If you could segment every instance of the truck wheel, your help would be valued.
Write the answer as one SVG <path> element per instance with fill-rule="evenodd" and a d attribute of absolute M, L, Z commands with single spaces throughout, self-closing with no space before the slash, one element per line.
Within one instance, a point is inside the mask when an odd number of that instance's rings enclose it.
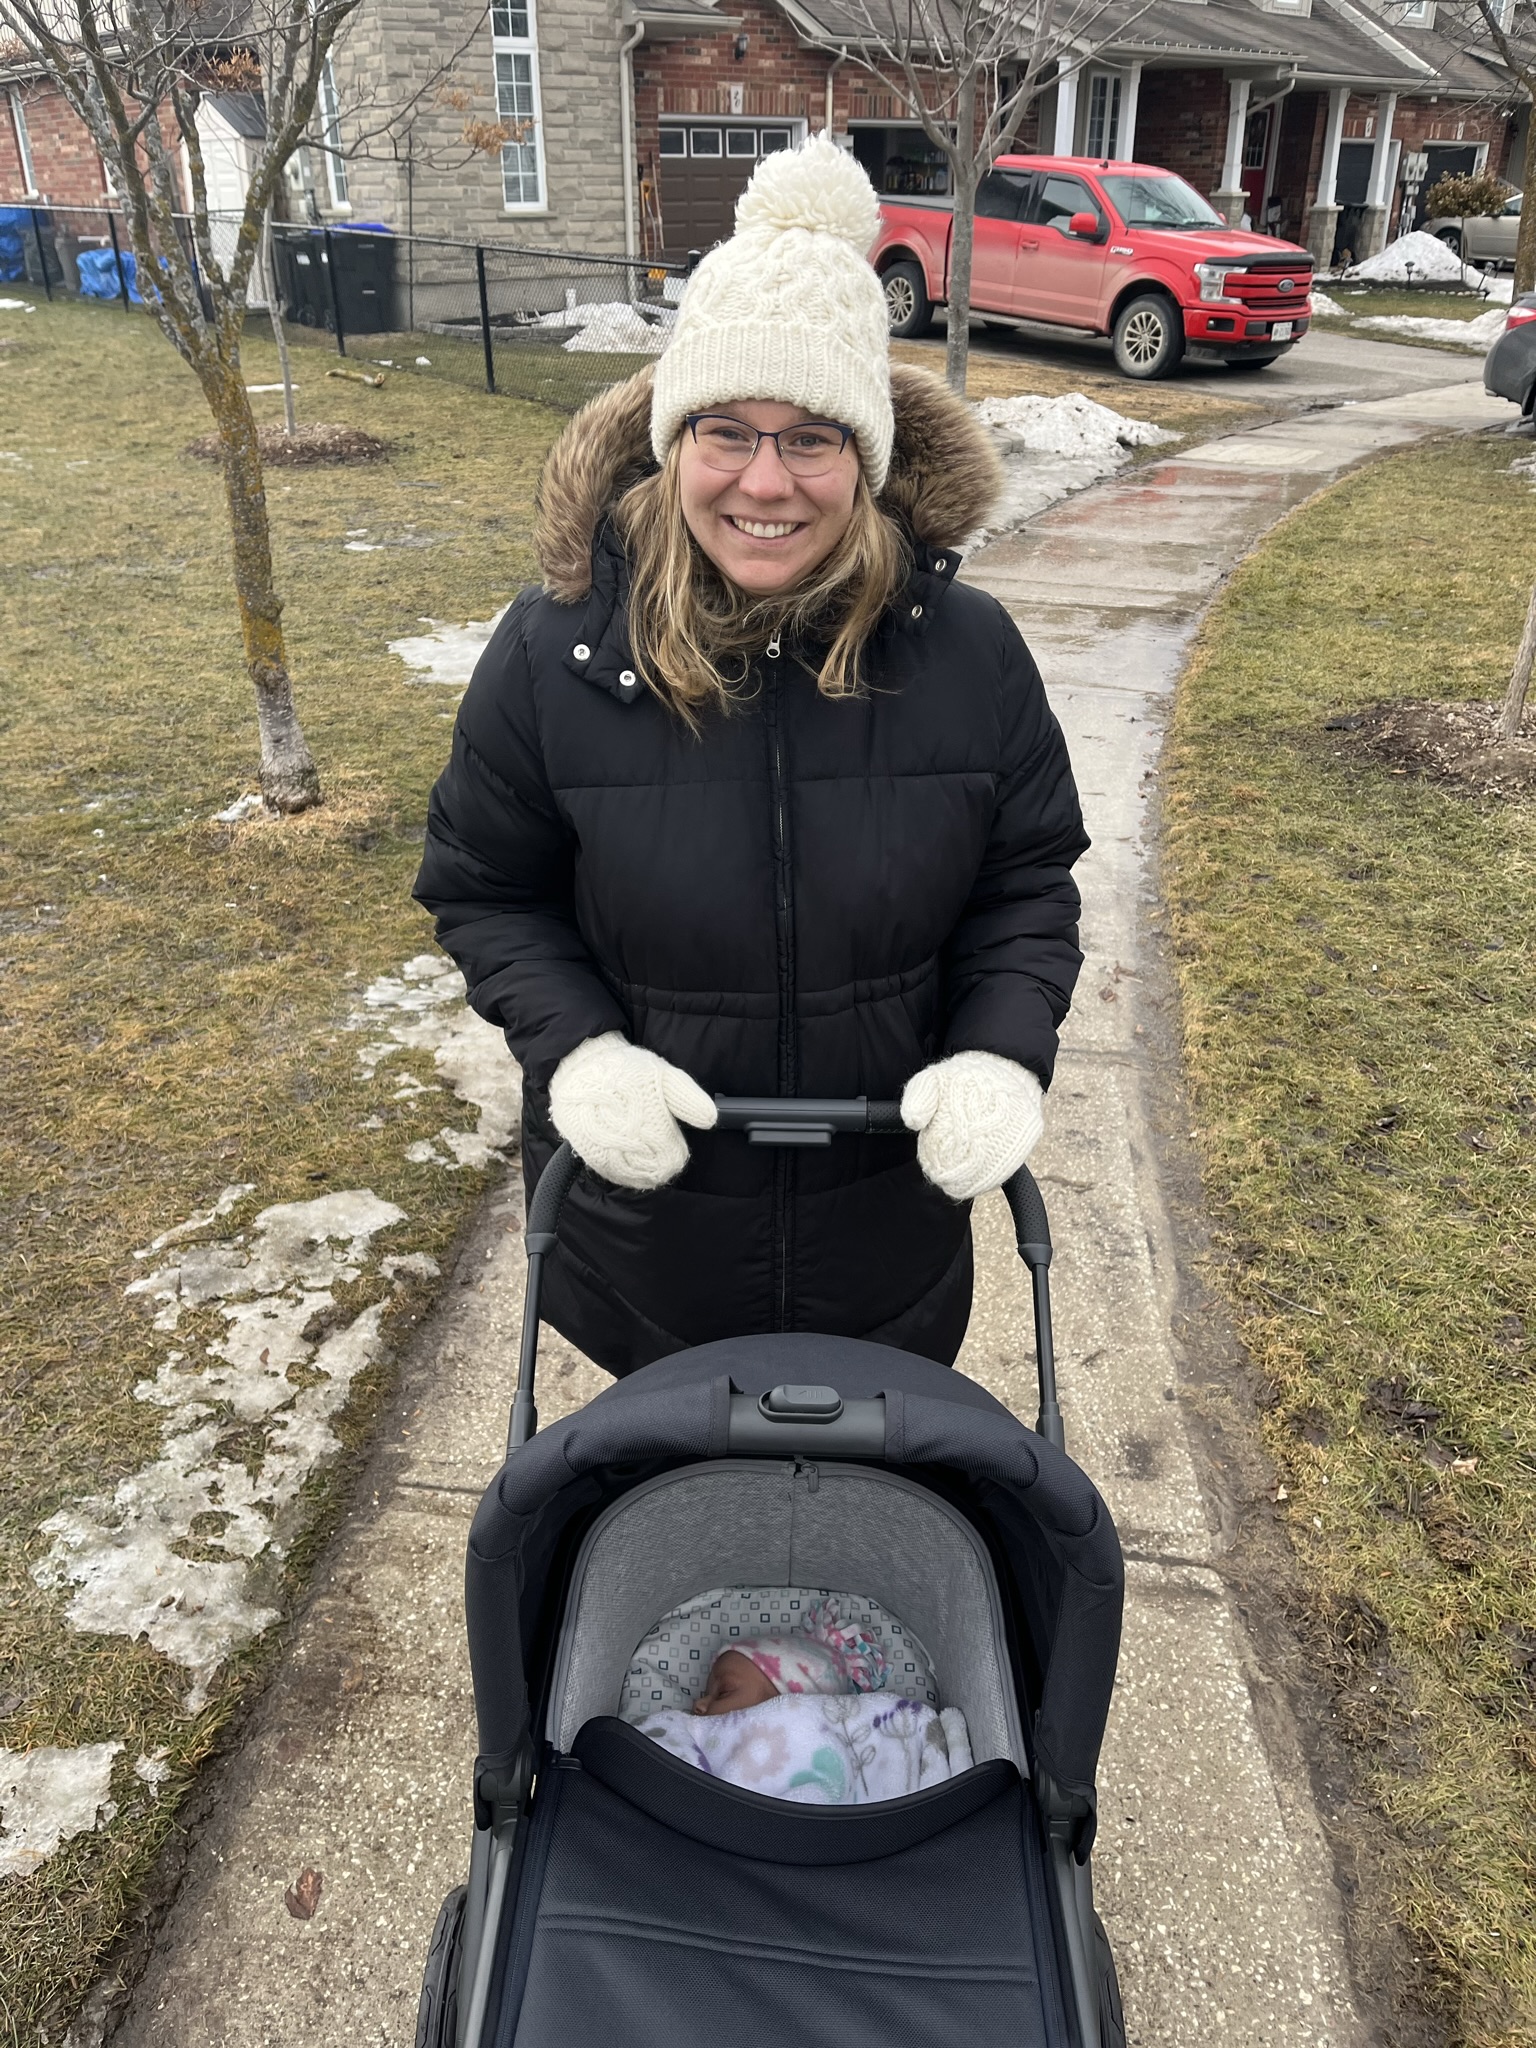
<path fill-rule="evenodd" d="M 1229 359 L 1229 368 L 1235 372 L 1256 372 L 1267 368 L 1279 359 L 1277 354 Z"/>
<path fill-rule="evenodd" d="M 1102 2048 L 1126 2048 L 1125 2023 L 1116 1969 L 1105 1929 L 1099 1916 L 1096 1912 L 1093 1917 L 1094 1939 L 1093 1967 L 1097 1978 L 1100 2030 Z"/>
<path fill-rule="evenodd" d="M 1167 376 L 1184 356 L 1184 341 L 1181 314 L 1172 301 L 1159 293 L 1146 293 L 1128 302 L 1117 316 L 1113 332 L 1113 353 L 1118 368 L 1127 376 L 1141 381 Z"/>
<path fill-rule="evenodd" d="M 933 306 L 926 293 L 926 281 L 921 267 L 914 262 L 902 261 L 891 266 L 883 275 L 882 282 L 887 310 L 889 333 L 894 338 L 913 338 L 925 334 L 931 325 Z"/>

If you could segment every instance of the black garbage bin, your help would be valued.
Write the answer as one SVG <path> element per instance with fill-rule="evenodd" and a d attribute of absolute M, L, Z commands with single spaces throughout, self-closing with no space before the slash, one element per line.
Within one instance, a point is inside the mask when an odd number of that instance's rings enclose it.
<path fill-rule="evenodd" d="M 324 261 L 324 237 L 316 230 L 285 228 L 275 231 L 273 239 L 279 295 L 284 318 L 302 326 L 325 327 L 332 324 L 328 276 Z"/>
<path fill-rule="evenodd" d="M 331 229 L 329 244 L 342 325 L 346 334 L 390 333 L 396 329 L 396 243 L 389 230 L 372 225 Z M 326 325 L 334 328 L 335 314 L 328 302 Z M 325 253 L 322 237 L 322 260 Z"/>

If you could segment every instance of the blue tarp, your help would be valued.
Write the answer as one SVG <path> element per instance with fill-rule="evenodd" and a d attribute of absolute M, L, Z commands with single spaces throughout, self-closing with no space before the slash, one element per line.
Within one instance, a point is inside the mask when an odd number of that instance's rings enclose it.
<path fill-rule="evenodd" d="M 31 233 L 31 216 L 25 208 L 0 208 L 0 282 L 24 281 L 26 275 L 26 236 Z"/>
<path fill-rule="evenodd" d="M 121 289 L 118 268 L 118 258 L 112 249 L 80 250 L 76 261 L 81 296 L 109 300 L 119 296 Z M 143 303 L 136 282 L 136 262 L 132 251 L 123 251 L 120 259 L 130 301 L 137 304 Z"/>

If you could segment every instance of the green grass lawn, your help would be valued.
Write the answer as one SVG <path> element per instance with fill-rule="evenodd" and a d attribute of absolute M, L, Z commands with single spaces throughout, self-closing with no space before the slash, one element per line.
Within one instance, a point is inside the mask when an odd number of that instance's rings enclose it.
<path fill-rule="evenodd" d="M 1338 1722 L 1357 1743 L 1362 1779 L 1399 1836 L 1398 1908 L 1440 1983 L 1446 2042 L 1500 2048 L 1536 2041 L 1536 1048 L 1536 807 L 1464 799 L 1380 766 L 1325 720 L 1385 700 L 1500 696 L 1514 655 L 1536 555 L 1536 502 L 1498 437 L 1396 457 L 1354 475 L 1294 515 L 1237 573 L 1203 629 L 1179 696 L 1168 758 L 1168 887 L 1179 958 L 1188 1067 L 1222 1253 L 1218 1269 L 1270 1394 L 1264 1427 L 1283 1482 L 1275 1510 L 1290 1532 L 1310 1598 L 1311 1648 L 1337 1687 Z"/>
<path fill-rule="evenodd" d="M 223 827 L 209 817 L 255 783 L 254 705 L 241 660 L 218 472 L 180 451 L 210 425 L 197 385 L 147 319 L 107 306 L 59 304 L 0 319 L 0 521 L 5 536 L 0 608 L 5 805 L 0 831 L 0 1049 L 7 1085 L 0 1145 L 0 1443 L 0 1746 L 15 1752 L 120 1740 L 113 1824 L 68 1843 L 33 1875 L 0 1881 L 0 2044 L 55 2040 L 174 1822 L 179 1796 L 271 1652 L 256 1649 L 226 1668 L 201 1714 L 182 1711 L 187 1677 L 144 1643 L 66 1628 L 62 1596 L 32 1582 L 42 1521 L 65 1503 L 110 1490 L 156 1455 L 163 1412 L 133 1395 L 167 1350 L 124 1287 L 143 1268 L 130 1254 L 237 1182 L 255 1187 L 228 1229 L 267 1204 L 368 1187 L 407 1213 L 384 1249 L 444 1254 L 484 1184 L 484 1174 L 409 1163 L 403 1155 L 460 1107 L 441 1093 L 394 1099 L 404 1073 L 432 1079 L 430 1060 L 410 1053 L 368 1081 L 346 1016 L 367 981 L 430 946 L 430 921 L 409 902 L 429 787 L 446 756 L 457 692 L 414 683 L 384 644 L 436 620 L 486 619 L 532 577 L 532 487 L 559 415 L 420 377 L 392 377 L 379 392 L 325 379 L 319 352 L 297 351 L 301 417 L 363 426 L 392 443 L 390 460 L 357 468 L 272 470 L 267 487 L 297 700 L 330 800 L 298 821 Z M 315 1532 L 291 1554 L 280 1594 L 291 1594 L 342 1487 L 345 1459 L 312 1492 Z M 382 1368 L 361 1381 L 338 1433 L 358 1447 L 388 1380 Z M 275 350 L 253 339 L 245 354 L 249 383 L 275 380 Z M 170 1774 L 157 1798 L 129 1767 L 162 1749 Z"/>
<path fill-rule="evenodd" d="M 1494 301 L 1474 293 L 1415 291 L 1385 287 L 1365 287 L 1329 282 L 1318 287 L 1340 305 L 1348 318 L 1409 316 L 1438 319 L 1473 320 L 1489 310 Z"/>

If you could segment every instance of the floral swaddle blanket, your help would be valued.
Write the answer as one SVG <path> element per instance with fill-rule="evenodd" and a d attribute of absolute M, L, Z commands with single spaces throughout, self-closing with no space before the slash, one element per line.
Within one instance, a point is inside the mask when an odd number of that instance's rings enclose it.
<path fill-rule="evenodd" d="M 684 1709 L 662 1708 L 635 1722 L 636 1727 L 672 1754 L 725 1781 L 768 1796 L 806 1804 L 861 1804 L 896 1798 L 945 1781 L 973 1766 L 964 1719 L 958 1709 L 941 1710 L 887 1691 L 843 1695 L 790 1694 L 732 1713 L 699 1717 Z"/>

